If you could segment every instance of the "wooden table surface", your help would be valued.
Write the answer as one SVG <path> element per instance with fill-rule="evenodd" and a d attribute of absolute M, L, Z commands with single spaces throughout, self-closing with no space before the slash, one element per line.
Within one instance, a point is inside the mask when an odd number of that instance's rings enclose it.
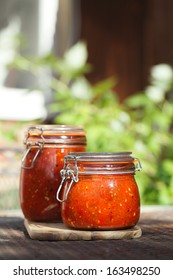
<path fill-rule="evenodd" d="M 28 260 L 32 259 L 36 260 L 79 260 L 77 259 L 86 260 L 84 259 L 93 260 L 133 260 L 137 259 L 142 260 L 142 259 L 149 260 L 156 259 L 165 260 L 173 260 L 173 206 L 167 207 L 159 207 L 142 207 L 140 220 L 138 224 L 141 228 L 143 233 L 141 237 L 136 239 L 114 240 L 103 240 L 81 241 L 47 241 L 31 240 L 25 230 L 23 216 L 19 211 L 10 211 L 0 212 L 0 260 L 8 260 L 19 259 Z"/>

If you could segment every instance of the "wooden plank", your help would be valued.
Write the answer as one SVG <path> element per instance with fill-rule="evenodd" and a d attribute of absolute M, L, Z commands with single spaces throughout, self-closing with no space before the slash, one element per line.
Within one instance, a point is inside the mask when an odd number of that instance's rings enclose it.
<path fill-rule="evenodd" d="M 24 223 L 27 231 L 31 239 L 40 240 L 74 240 L 95 240 L 116 239 L 129 239 L 138 238 L 142 235 L 142 231 L 140 227 L 138 226 L 133 227 L 129 229 L 113 230 L 96 230 L 92 231 L 88 230 L 80 230 L 72 229 L 67 227 L 62 223 L 45 223 L 31 222 L 25 219 Z"/>

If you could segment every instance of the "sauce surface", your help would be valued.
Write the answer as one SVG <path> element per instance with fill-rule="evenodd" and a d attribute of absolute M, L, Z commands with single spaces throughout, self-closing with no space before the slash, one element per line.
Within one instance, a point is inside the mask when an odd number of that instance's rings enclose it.
<path fill-rule="evenodd" d="M 109 175 L 97 175 L 80 175 L 78 183 L 73 183 L 66 201 L 62 203 L 61 209 L 63 222 L 70 227 L 85 229 L 107 229 L 126 228 L 134 226 L 138 222 L 140 213 L 140 200 L 138 188 L 133 174 Z M 64 192 L 66 192 L 69 184 L 69 181 L 65 185 Z"/>

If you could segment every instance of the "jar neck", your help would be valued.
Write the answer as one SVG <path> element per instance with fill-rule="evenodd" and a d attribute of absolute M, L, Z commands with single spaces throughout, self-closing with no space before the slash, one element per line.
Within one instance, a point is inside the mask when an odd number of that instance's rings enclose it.
<path fill-rule="evenodd" d="M 78 174 L 84 175 L 101 174 L 134 174 L 135 172 L 135 165 L 132 163 L 113 164 L 108 163 L 92 164 L 91 164 L 82 163 L 78 164 Z M 72 168 L 73 167 L 69 164 L 68 168 Z"/>

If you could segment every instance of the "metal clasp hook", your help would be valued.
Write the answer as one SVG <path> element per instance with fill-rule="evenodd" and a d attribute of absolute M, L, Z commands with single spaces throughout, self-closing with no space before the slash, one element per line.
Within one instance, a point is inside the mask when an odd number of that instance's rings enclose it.
<path fill-rule="evenodd" d="M 28 148 L 27 149 L 22 159 L 22 168 L 27 169 L 32 169 L 34 166 L 35 161 L 38 155 L 41 151 L 43 149 L 43 145 L 41 143 L 37 142 L 36 141 L 35 146 L 39 146 L 39 148 L 36 153 L 31 162 L 31 165 L 29 166 L 25 166 L 24 163 L 27 156 L 28 155 L 32 148 L 32 146 L 31 146 Z"/>
<path fill-rule="evenodd" d="M 62 178 L 61 182 L 57 191 L 56 198 L 59 202 L 64 202 L 66 201 L 70 190 L 73 183 L 74 182 L 78 182 L 78 171 L 77 162 L 75 157 L 71 157 L 72 161 L 73 159 L 75 163 L 75 169 L 73 170 L 68 168 L 72 167 L 71 165 L 67 165 L 66 160 L 66 158 L 65 157 L 64 163 L 64 167 L 60 172 L 60 174 Z M 60 193 L 62 188 L 65 181 L 65 180 L 70 179 L 71 177 L 71 180 L 65 194 L 63 199 L 60 198 Z"/>
<path fill-rule="evenodd" d="M 56 195 L 56 199 L 60 202 L 61 202 L 61 203 L 66 201 L 70 190 L 73 183 L 74 182 L 78 182 L 78 177 L 75 176 L 73 171 L 72 170 L 64 171 L 66 170 L 61 170 L 61 173 L 60 171 L 62 178 L 61 182 L 60 184 Z M 66 180 L 68 179 L 71 178 L 71 180 L 65 194 L 63 199 L 60 198 L 60 193 L 62 188 L 65 181 Z M 63 172 L 63 176 L 62 174 Z"/>
<path fill-rule="evenodd" d="M 25 141 L 26 141 L 26 145 L 27 149 L 22 159 L 22 162 L 21 167 L 24 169 L 32 169 L 34 166 L 35 161 L 37 157 L 42 150 L 44 146 L 44 141 L 45 143 L 43 135 L 43 130 L 42 128 L 34 127 L 33 127 L 28 129 L 28 134 Z M 38 130 L 40 131 L 40 135 L 39 135 L 41 139 L 41 142 L 38 141 L 34 143 L 30 142 L 27 142 L 27 141 L 29 137 L 29 132 L 34 129 Z M 38 146 L 38 149 L 33 158 L 31 162 L 31 165 L 26 167 L 24 163 L 27 156 L 31 150 L 33 146 Z"/>

